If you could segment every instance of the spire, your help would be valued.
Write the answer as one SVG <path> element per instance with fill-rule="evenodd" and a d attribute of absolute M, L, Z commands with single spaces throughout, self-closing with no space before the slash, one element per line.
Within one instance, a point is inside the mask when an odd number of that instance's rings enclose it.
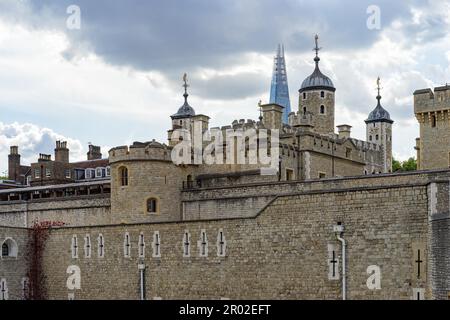
<path fill-rule="evenodd" d="M 183 95 L 184 99 L 184 103 L 179 109 L 177 113 L 171 116 L 172 119 L 177 119 L 186 118 L 190 117 L 195 116 L 195 112 L 193 108 L 189 105 L 188 100 L 189 95 L 187 91 L 187 89 L 189 86 L 187 80 L 187 75 L 186 72 L 183 76 L 183 80 L 184 84 L 181 86 L 184 87 L 184 93 Z"/>
<path fill-rule="evenodd" d="M 314 60 L 316 64 L 317 69 L 318 68 L 319 60 L 320 62 L 319 52 L 322 48 L 319 47 L 319 42 L 318 44 L 319 37 L 316 33 L 315 40 L 315 48 L 312 50 L 316 52 L 316 58 L 315 56 Z"/>
<path fill-rule="evenodd" d="M 319 68 L 319 60 L 320 62 L 319 51 L 323 50 L 319 45 L 319 37 L 317 34 L 315 37 L 315 46 L 312 51 L 315 51 L 316 55 L 314 59 L 315 63 L 315 68 L 312 74 L 304 80 L 299 91 L 300 93 L 311 90 L 324 89 L 329 90 L 334 92 L 336 90 L 333 83 L 330 78 L 329 78 L 322 73 Z"/>
<path fill-rule="evenodd" d="M 381 98 L 380 92 L 382 88 L 381 87 L 381 80 L 379 76 L 377 79 L 377 88 L 378 96 L 377 94 L 378 105 L 381 106 L 381 101 L 380 103 L 382 96 Z"/>
<path fill-rule="evenodd" d="M 184 73 L 183 78 L 183 82 L 184 82 L 183 86 L 185 90 L 184 95 L 183 95 L 185 99 L 185 104 L 189 104 L 187 102 L 187 99 L 189 95 L 187 92 L 187 89 L 189 86 L 187 82 L 187 75 L 188 74 Z"/>
<path fill-rule="evenodd" d="M 283 112 L 283 122 L 287 124 L 288 122 L 288 116 L 291 111 L 289 92 L 287 74 L 286 70 L 285 53 L 284 45 L 279 44 L 277 49 L 277 53 L 274 59 L 274 63 L 273 76 L 271 85 L 270 96 L 270 103 L 275 103 L 284 107 Z"/>
<path fill-rule="evenodd" d="M 377 98 L 376 96 L 377 101 L 377 105 L 374 110 L 370 113 L 368 118 L 369 119 L 365 120 L 366 124 L 377 122 L 387 122 L 392 124 L 394 122 L 390 117 L 390 116 L 389 112 L 382 107 L 381 102 L 381 90 L 382 90 L 380 77 L 378 77 L 377 80 Z"/>

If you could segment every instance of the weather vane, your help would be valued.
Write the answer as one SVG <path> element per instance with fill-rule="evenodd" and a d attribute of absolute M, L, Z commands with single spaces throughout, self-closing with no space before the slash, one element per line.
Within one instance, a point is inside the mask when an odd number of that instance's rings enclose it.
<path fill-rule="evenodd" d="M 261 122 L 263 118 L 262 113 L 262 102 L 261 100 L 258 102 L 258 106 L 260 114 L 259 118 Z"/>
<path fill-rule="evenodd" d="M 183 76 L 183 80 L 184 84 L 183 83 L 184 92 L 187 93 L 187 88 L 189 88 L 189 85 L 187 83 L 187 74 L 186 72 Z"/>
<path fill-rule="evenodd" d="M 377 84 L 378 96 L 380 96 L 380 92 L 382 88 L 381 87 L 381 80 L 379 76 L 377 79 Z"/>
<path fill-rule="evenodd" d="M 316 45 L 314 49 L 312 50 L 316 52 L 316 57 L 318 57 L 318 55 L 319 51 L 323 48 L 320 48 L 318 43 L 319 37 L 316 33 L 315 40 L 315 45 Z"/>

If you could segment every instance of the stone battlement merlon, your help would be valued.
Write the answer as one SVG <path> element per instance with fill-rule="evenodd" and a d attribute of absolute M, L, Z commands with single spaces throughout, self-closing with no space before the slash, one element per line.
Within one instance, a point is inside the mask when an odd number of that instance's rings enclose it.
<path fill-rule="evenodd" d="M 172 148 L 164 144 L 154 141 L 144 143 L 140 142 L 135 142 L 130 146 L 121 146 L 113 148 L 109 151 L 109 160 L 110 164 L 118 162 L 127 161 L 146 160 L 163 161 L 172 162 L 171 156 L 171 152 Z"/>
<path fill-rule="evenodd" d="M 450 85 L 443 86 L 434 88 L 434 92 L 431 88 L 416 90 L 414 93 L 414 112 L 416 116 L 433 112 L 444 111 L 450 110 Z"/>

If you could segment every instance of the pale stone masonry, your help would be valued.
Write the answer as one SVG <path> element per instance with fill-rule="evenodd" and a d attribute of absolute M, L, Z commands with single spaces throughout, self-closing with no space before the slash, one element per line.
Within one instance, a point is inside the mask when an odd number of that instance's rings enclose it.
<path fill-rule="evenodd" d="M 68 145 L 57 141 L 54 162 L 49 155 L 41 154 L 38 162 L 28 167 L 21 166 L 18 146 L 12 146 L 9 158 L 10 181 L 0 183 L 0 299 L 22 299 L 27 286 L 27 279 L 38 263 L 43 281 L 38 290 L 50 299 L 160 299 L 342 299 L 345 280 L 347 299 L 447 299 L 450 292 L 450 182 L 449 87 L 418 91 L 414 94 L 416 115 L 421 125 L 421 138 L 416 141 L 420 172 L 392 173 L 392 143 L 395 130 L 389 112 L 382 107 L 379 80 L 377 104 L 366 120 L 366 140 L 352 138 L 350 124 L 339 125 L 335 133 L 335 101 L 338 97 L 334 83 L 319 70 L 318 42 L 316 37 L 315 71 L 300 86 L 298 110 L 289 114 L 288 124 L 282 122 L 283 106 L 259 103 L 260 121 L 239 119 L 228 126 L 209 128 L 209 116 L 196 114 L 188 102 L 187 77 L 184 77 L 184 104 L 172 116 L 167 145 L 154 140 L 109 149 L 108 159 L 103 159 L 99 147 L 90 145 L 87 162 L 70 163 Z M 265 165 L 249 163 L 250 142 L 244 141 L 242 149 L 245 163 L 236 163 L 229 152 L 238 147 L 227 141 L 214 154 L 223 154 L 231 162 L 226 164 L 174 163 L 172 153 L 182 142 L 190 141 L 205 147 L 208 143 L 195 140 L 212 129 L 222 134 L 228 131 L 279 132 L 279 146 L 264 152 L 279 154 L 275 160 L 276 174 L 264 176 Z M 49 229 L 45 245 L 37 252 L 43 256 L 31 266 L 35 223 L 58 225 Z M 337 236 L 346 243 L 345 262 L 343 247 Z M 344 264 L 347 277 L 343 279 Z"/>
<path fill-rule="evenodd" d="M 419 169 L 427 169 L 446 168 L 450 167 L 450 84 L 442 87 L 438 87 L 433 90 L 427 89 L 417 90 L 414 94 L 414 111 L 420 126 L 420 138 L 417 139 L 416 144 L 417 156 Z"/>

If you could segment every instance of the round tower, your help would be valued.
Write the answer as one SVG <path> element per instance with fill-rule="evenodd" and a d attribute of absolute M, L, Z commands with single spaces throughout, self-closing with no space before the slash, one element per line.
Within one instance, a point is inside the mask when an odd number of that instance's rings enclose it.
<path fill-rule="evenodd" d="M 192 168 L 185 166 L 176 166 L 173 162 L 171 156 L 171 148 L 154 140 L 149 142 L 136 142 L 132 145 L 113 148 L 109 152 L 109 158 L 111 169 L 111 223 L 134 223 L 164 221 L 171 221 L 179 219 L 181 215 L 181 193 L 182 187 L 188 176 L 192 176 Z"/>
<path fill-rule="evenodd" d="M 316 46 L 314 49 L 316 56 L 314 59 L 315 63 L 315 69 L 313 73 L 303 81 L 302 85 L 299 91 L 299 114 L 311 113 L 313 116 L 314 131 L 318 133 L 325 134 L 334 133 L 335 123 L 335 88 L 332 81 L 320 71 L 319 65 L 320 59 L 318 54 L 321 49 L 318 45 L 318 38 L 317 34 L 315 38 Z"/>
<path fill-rule="evenodd" d="M 370 113 L 368 118 L 369 119 L 365 120 L 366 125 L 366 129 L 367 141 L 376 144 L 380 146 L 383 152 L 383 157 L 384 173 L 392 172 L 392 126 L 395 121 L 391 120 L 389 112 L 384 109 L 381 104 L 380 85 L 380 77 L 377 81 L 378 89 L 377 87 L 378 92 L 377 99 L 378 103 L 374 110 Z"/>

